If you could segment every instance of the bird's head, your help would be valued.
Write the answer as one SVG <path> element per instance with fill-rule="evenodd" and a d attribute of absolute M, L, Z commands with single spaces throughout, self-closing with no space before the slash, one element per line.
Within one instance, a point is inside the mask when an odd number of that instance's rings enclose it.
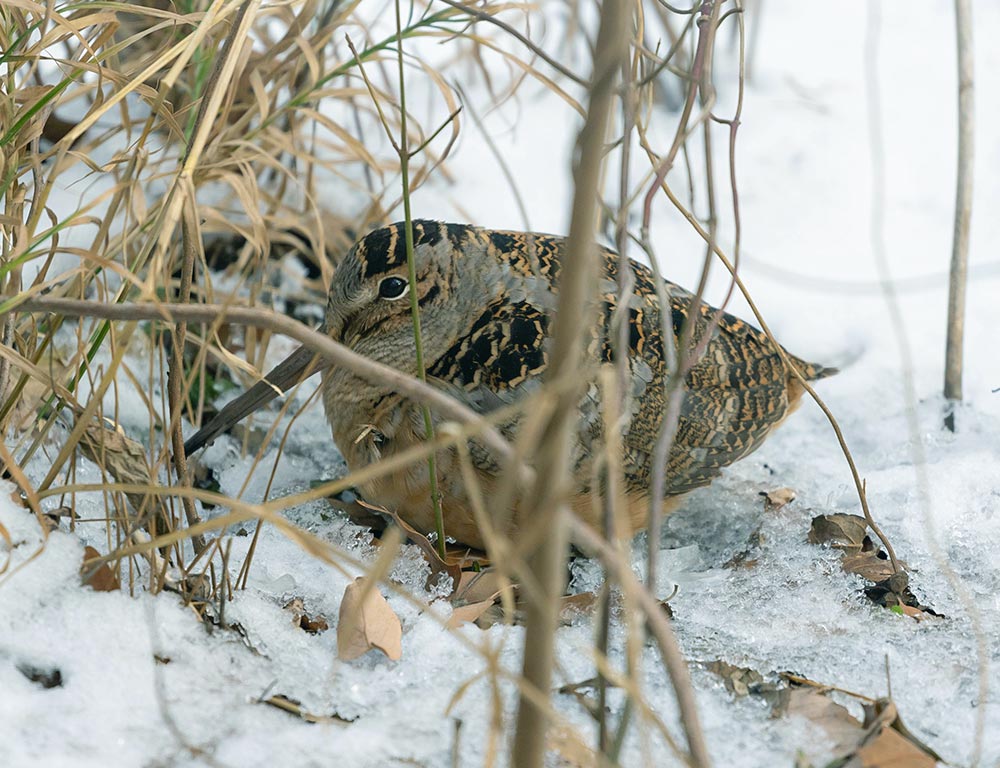
<path fill-rule="evenodd" d="M 465 235 L 477 231 L 472 228 L 416 219 L 413 223 L 413 248 L 416 281 L 410 285 L 407 261 L 404 224 L 398 223 L 373 231 L 357 242 L 340 263 L 331 282 L 326 311 L 326 328 L 332 338 L 366 356 L 407 372 L 415 372 L 412 308 L 413 295 L 419 310 L 425 359 L 428 365 L 447 350 L 468 326 L 468 316 L 478 304 L 480 311 L 490 289 L 487 275 L 477 275 L 470 262 Z"/>

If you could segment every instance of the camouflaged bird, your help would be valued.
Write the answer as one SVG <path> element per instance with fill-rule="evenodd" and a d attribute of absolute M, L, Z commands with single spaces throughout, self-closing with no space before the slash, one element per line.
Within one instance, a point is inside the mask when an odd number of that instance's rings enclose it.
<path fill-rule="evenodd" d="M 550 235 L 489 230 L 463 225 L 421 220 L 412 222 L 418 298 L 427 381 L 483 414 L 520 401 L 540 388 L 548 361 L 560 266 L 567 240 Z M 803 391 L 764 332 L 724 312 L 701 356 L 688 373 L 679 425 L 667 465 L 664 509 L 669 512 L 683 494 L 710 483 L 724 467 L 753 452 L 797 405 Z M 350 250 L 336 269 L 329 291 L 324 330 L 331 338 L 365 356 L 414 375 L 416 370 L 403 224 L 371 231 Z M 629 260 L 635 283 L 628 304 L 628 370 L 630 411 L 623 435 L 623 469 L 631 530 L 643 528 L 648 511 L 652 453 L 666 409 L 664 386 L 668 371 L 664 352 L 660 308 L 651 269 Z M 425 429 L 420 408 L 383 385 L 373 384 L 333 365 L 323 371 L 323 402 L 334 440 L 352 471 L 422 443 Z M 601 389 L 590 385 L 581 399 L 571 455 L 575 486 L 569 503 L 576 513 L 596 523 L 594 464 L 602 439 Z M 359 486 L 365 498 L 393 510 L 420 531 L 433 530 L 434 518 L 426 465 L 420 462 Z M 214 438 L 231 424 L 300 379 L 313 355 L 301 349 L 215 418 L 184 446 L 189 453 Z M 452 449 L 438 454 L 438 477 L 447 534 L 468 545 L 484 547 L 461 477 L 457 454 Z M 580 373 L 594 382 L 598 363 L 611 363 L 610 321 L 617 302 L 619 255 L 599 247 L 601 324 L 589 348 L 590 367 Z M 472 440 L 469 450 L 487 500 L 498 486 L 499 464 L 485 448 Z M 673 332 L 679 336 L 693 297 L 689 292 L 667 281 Z M 836 372 L 789 356 L 807 380 L 814 380 Z M 497 425 L 507 438 L 515 438 L 523 413 Z M 715 310 L 702 304 L 700 313 L 706 320 Z"/>

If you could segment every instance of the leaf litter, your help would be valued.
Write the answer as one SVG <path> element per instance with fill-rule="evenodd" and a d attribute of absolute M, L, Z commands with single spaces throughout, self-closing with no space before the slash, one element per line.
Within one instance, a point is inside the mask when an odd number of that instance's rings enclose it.
<path fill-rule="evenodd" d="M 905 727 L 893 700 L 886 698 L 874 699 L 832 687 L 789 673 L 765 675 L 752 668 L 737 666 L 720 659 L 701 664 L 704 668 L 719 677 L 727 691 L 737 698 L 754 697 L 765 701 L 775 718 L 798 717 L 806 720 L 822 730 L 830 741 L 833 758 L 824 768 L 933 768 L 942 758 Z M 847 707 L 830 697 L 834 691 L 861 701 L 864 714 L 863 721 L 856 718 Z M 811 764 L 800 760 L 796 768 L 813 768 Z"/>
<path fill-rule="evenodd" d="M 842 513 L 816 515 L 812 520 L 808 538 L 809 543 L 828 546 L 842 551 L 841 566 L 845 572 L 857 575 L 869 583 L 864 590 L 866 597 L 874 603 L 919 620 L 930 616 L 943 618 L 942 614 L 921 603 L 911 590 L 905 562 L 900 561 L 901 572 L 896 573 L 884 549 L 876 545 L 869 535 L 866 520 L 858 515 Z"/>

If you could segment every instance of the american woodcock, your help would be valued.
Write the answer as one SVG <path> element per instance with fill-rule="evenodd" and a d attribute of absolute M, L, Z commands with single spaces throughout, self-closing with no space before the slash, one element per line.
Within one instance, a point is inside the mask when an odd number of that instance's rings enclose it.
<path fill-rule="evenodd" d="M 564 237 L 489 229 L 417 219 L 413 224 L 416 285 L 409 285 L 403 224 L 396 224 L 370 232 L 351 249 L 338 266 L 329 289 L 325 329 L 331 338 L 359 353 L 412 375 L 416 372 L 409 290 L 417 292 L 427 381 L 483 414 L 521 402 L 539 389 L 547 365 Z M 709 483 L 726 466 L 753 452 L 797 405 L 803 391 L 764 332 L 724 312 L 698 360 L 689 370 L 677 434 L 667 462 L 664 510 L 669 512 L 683 494 Z M 635 285 L 628 303 L 628 413 L 622 439 L 625 488 L 632 531 L 640 530 L 647 518 L 654 447 L 666 409 L 665 384 L 668 373 L 655 280 L 650 268 L 630 260 Z M 352 471 L 424 441 L 422 409 L 385 386 L 375 385 L 333 365 L 323 371 L 323 402 L 334 440 Z M 575 512 L 594 523 L 598 514 L 591 492 L 599 488 L 594 462 L 602 444 L 601 387 L 589 386 L 581 399 L 572 448 L 574 488 L 570 503 Z M 418 530 L 434 529 L 427 463 L 419 462 L 358 487 L 365 498 L 395 511 Z M 184 445 L 190 454 L 301 378 L 313 355 L 300 349 L 248 392 L 234 401 Z M 447 534 L 468 545 L 483 547 L 454 450 L 438 454 L 438 480 Z M 601 319 L 582 375 L 595 382 L 598 364 L 611 362 L 610 322 L 617 302 L 618 254 L 598 247 Z M 468 447 L 485 498 L 497 489 L 500 465 L 487 449 L 472 440 Z M 679 338 L 693 295 L 667 281 L 673 333 Z M 807 380 L 820 379 L 836 371 L 788 356 Z M 499 422 L 500 431 L 513 440 L 524 417 L 523 410 Z M 702 303 L 699 315 L 706 321 L 715 310 Z M 509 522 L 516 531 L 516 509 Z"/>

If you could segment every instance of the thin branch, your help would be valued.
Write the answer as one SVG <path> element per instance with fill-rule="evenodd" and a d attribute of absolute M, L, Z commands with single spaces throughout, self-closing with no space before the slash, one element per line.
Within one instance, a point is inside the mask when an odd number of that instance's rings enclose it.
<path fill-rule="evenodd" d="M 418 295 L 410 196 L 409 163 L 411 156 L 408 143 L 405 78 L 401 12 L 401 0 L 396 0 L 395 9 L 397 36 L 398 83 L 400 103 L 400 137 L 398 151 L 402 189 L 402 199 L 404 211 L 404 235 L 408 274 L 409 296 L 417 373 L 420 381 L 426 383 L 427 379 L 424 358 Z M 438 551 L 443 559 L 446 555 L 446 545 L 443 513 L 438 483 L 435 453 L 430 453 L 427 459 L 430 498 L 434 514 Z M 426 441 L 434 441 L 434 425 L 429 408 L 424 403 L 421 408 Z"/>
<path fill-rule="evenodd" d="M 689 765 L 699 768 L 703 768 L 711 765 L 697 713 L 697 705 L 687 663 L 668 620 L 655 596 L 639 582 L 633 573 L 629 563 L 618 556 L 617 551 L 591 528 L 580 520 L 573 519 L 573 537 L 586 551 L 595 553 L 613 574 L 625 594 L 639 606 L 658 646 L 677 698 L 678 707 L 690 750 Z"/>
<path fill-rule="evenodd" d="M 546 383 L 577 377 L 585 339 L 590 337 L 595 320 L 596 264 L 593 241 L 597 216 L 597 196 L 605 136 L 614 95 L 614 85 L 627 43 L 626 0 L 606 0 L 602 5 L 587 115 L 577 141 L 578 160 L 574 169 L 575 191 L 566 254 L 559 273 L 558 300 L 549 365 L 544 374 Z M 570 479 L 570 441 L 580 394 L 579 384 L 556 395 L 553 411 L 544 425 L 536 461 L 537 480 L 530 493 L 522 525 L 547 533 L 529 554 L 529 567 L 544 592 L 528 602 L 522 674 L 527 688 L 549 691 L 554 650 L 558 598 L 565 577 L 566 539 L 564 507 Z M 513 764 L 519 768 L 540 768 L 544 763 L 549 716 L 545 709 L 521 691 L 513 751 Z M 536 539 L 529 530 L 527 541 Z"/>
<path fill-rule="evenodd" d="M 955 403 L 962 400 L 963 342 L 973 186 L 974 143 L 974 60 L 972 30 L 972 13 L 970 0 L 955 0 L 958 62 L 958 166 L 953 241 L 949 287 L 944 396 L 950 402 L 946 411 L 945 426 L 955 432 Z"/>
<path fill-rule="evenodd" d="M 362 356 L 292 318 L 267 310 L 208 304 L 182 306 L 166 304 L 138 303 L 107 304 L 100 302 L 57 298 L 38 297 L 0 305 L 0 315 L 13 311 L 30 312 L 48 312 L 75 317 L 92 317 L 122 321 L 149 321 L 214 323 L 223 315 L 232 323 L 266 329 L 293 338 L 326 359 L 327 363 L 341 366 L 367 381 L 379 384 L 417 402 L 426 403 L 446 417 L 462 423 L 478 424 L 483 428 L 479 439 L 502 458 L 508 459 L 513 456 L 512 448 L 502 435 L 478 413 L 429 385 L 395 369 Z"/>
<path fill-rule="evenodd" d="M 715 242 L 713 225 L 707 240 L 709 247 L 697 289 L 688 309 L 679 340 L 675 336 L 670 302 L 658 273 L 658 263 L 652 253 L 649 236 L 653 198 L 672 167 L 676 154 L 688 136 L 688 123 L 697 95 L 701 90 L 706 106 L 706 116 L 710 113 L 712 96 L 708 74 L 714 40 L 714 26 L 721 4 L 714 0 L 702 4 L 698 21 L 698 39 L 685 103 L 670 150 L 658 167 L 654 180 L 644 199 L 641 238 L 657 277 L 656 286 L 663 327 L 663 345 L 667 358 L 669 373 L 664 384 L 665 412 L 653 451 L 649 517 L 647 522 L 648 536 L 647 583 L 650 589 L 655 589 L 657 574 L 656 551 L 658 551 L 662 524 L 662 506 L 666 485 L 666 468 L 679 423 L 687 372 L 697 359 L 697 351 L 690 348 L 707 280 L 710 252 Z M 701 336 L 705 344 L 712 334 L 709 327 Z"/>
<path fill-rule="evenodd" d="M 587 81 L 573 72 L 549 55 L 539 46 L 510 25 L 498 19 L 494 15 L 487 12 L 453 0 L 438 0 L 448 5 L 480 20 L 493 24 L 520 42 L 534 54 L 544 61 L 561 74 L 578 85 L 588 87 Z"/>

